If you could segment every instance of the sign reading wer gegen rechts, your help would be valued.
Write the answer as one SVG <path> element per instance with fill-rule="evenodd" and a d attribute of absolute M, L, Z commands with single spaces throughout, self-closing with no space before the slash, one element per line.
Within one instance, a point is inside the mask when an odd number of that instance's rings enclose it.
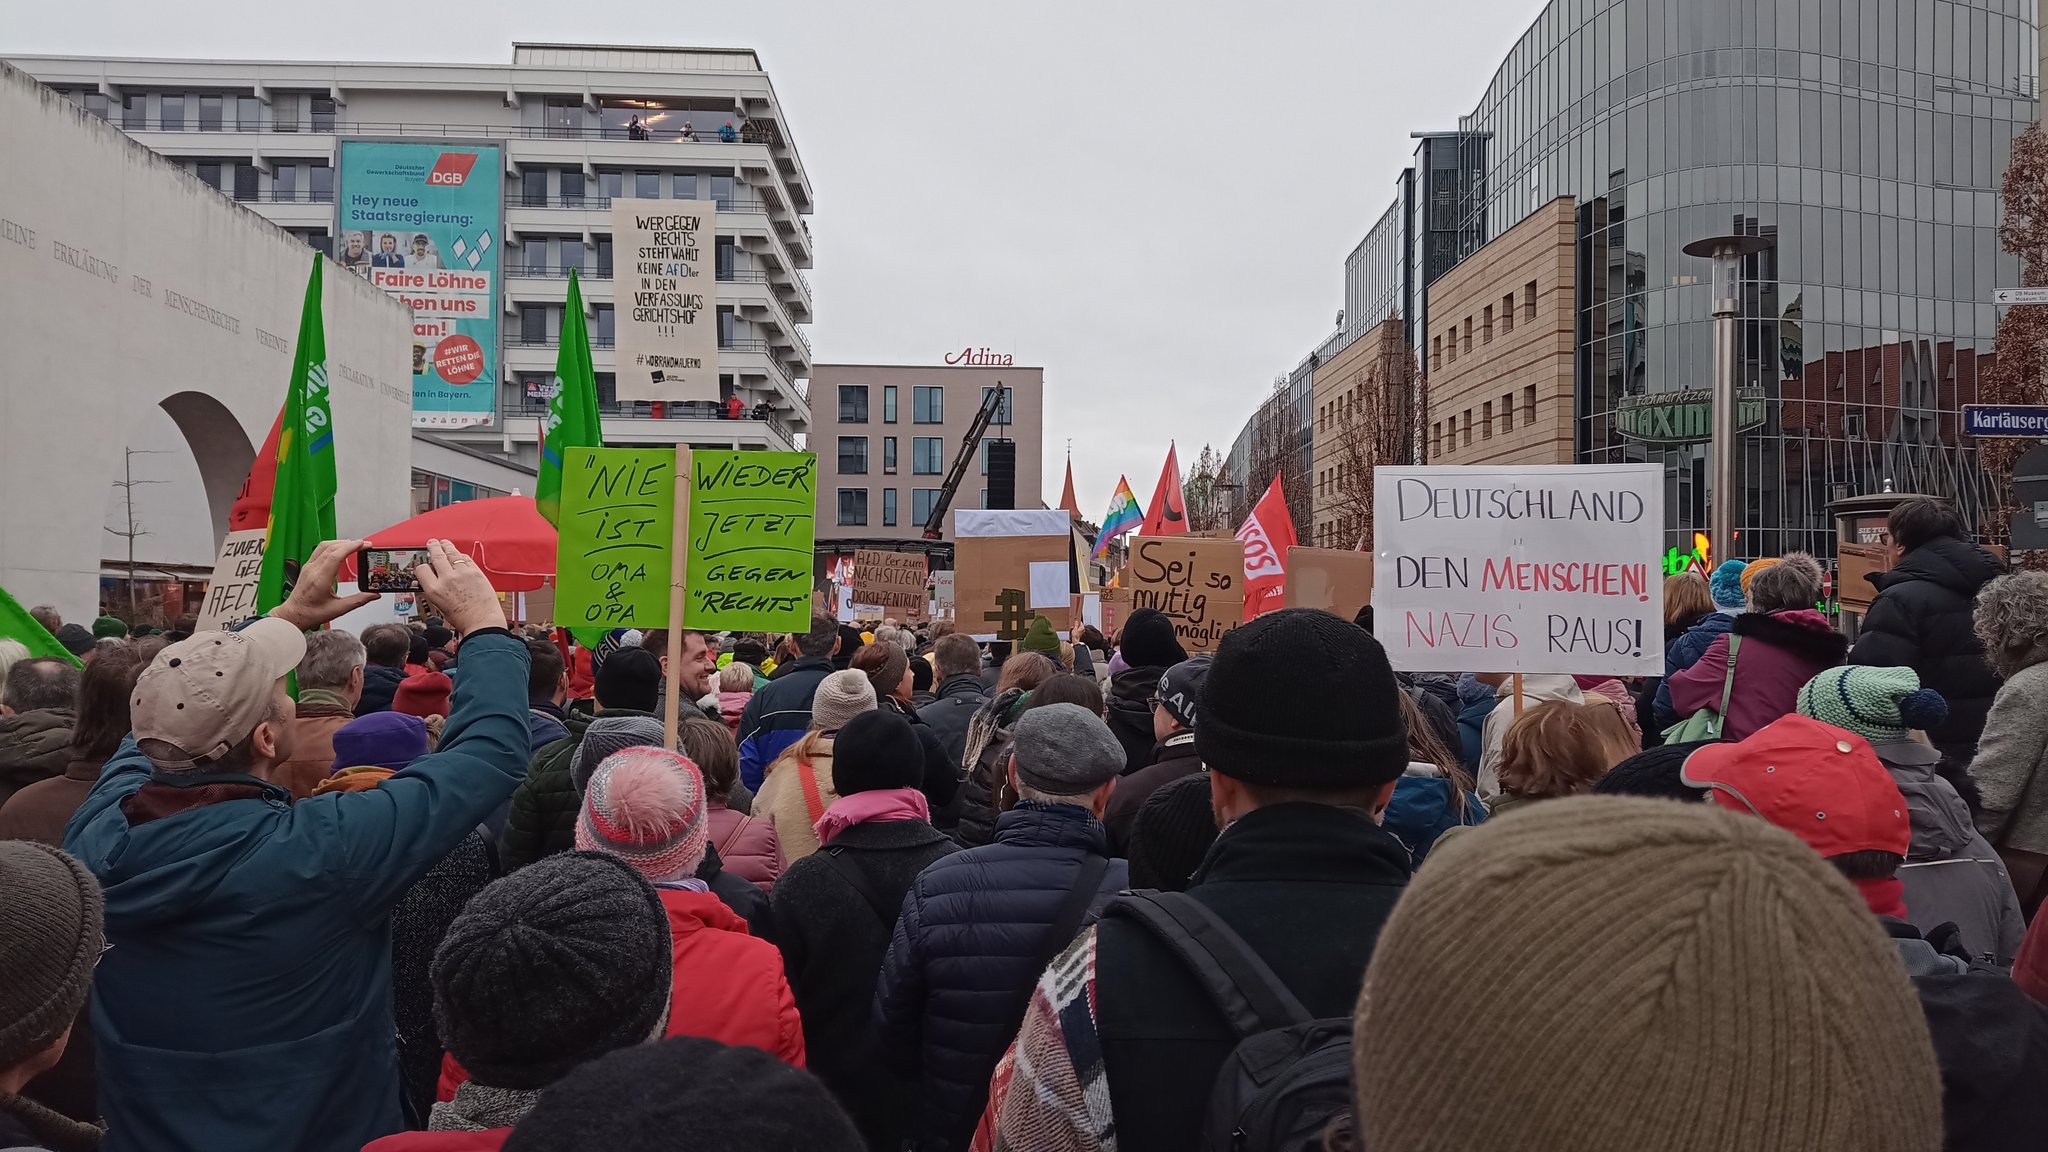
<path fill-rule="evenodd" d="M 716 201 L 695 200 L 614 199 L 612 205 L 615 266 L 616 397 L 621 400 L 672 401 L 719 401 L 719 343 L 715 269 Z"/>
<path fill-rule="evenodd" d="M 1397 670 L 1653 675 L 1663 671 L 1661 569 L 1652 559 L 1662 544 L 1662 472 L 1659 465 L 1384 467 L 1375 469 L 1375 632 Z"/>

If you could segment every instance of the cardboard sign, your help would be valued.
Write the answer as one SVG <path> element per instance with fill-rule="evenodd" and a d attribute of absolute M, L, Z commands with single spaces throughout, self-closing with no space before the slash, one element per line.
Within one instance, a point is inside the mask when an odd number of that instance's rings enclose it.
<path fill-rule="evenodd" d="M 669 447 L 629 448 L 578 448 L 564 452 L 555 606 L 556 622 L 569 627 L 668 627 L 670 583 L 676 488 L 676 449 Z"/>
<path fill-rule="evenodd" d="M 802 632 L 809 630 L 816 499 L 816 456 L 812 452 L 693 450 L 690 482 L 684 628 L 714 631 Z"/>
<path fill-rule="evenodd" d="M 1284 607 L 1321 609 L 1348 620 L 1354 619 L 1361 608 L 1372 602 L 1374 556 L 1365 552 L 1297 546 L 1287 549 L 1286 564 L 1288 581 L 1285 587 Z"/>
<path fill-rule="evenodd" d="M 1652 463 L 1603 465 L 1380 467 L 1375 469 L 1375 631 L 1396 670 L 1655 675 L 1663 670 L 1661 570 L 1655 559 L 1664 548 L 1662 468 Z"/>
<path fill-rule="evenodd" d="M 1069 545 L 1069 517 L 1060 510 L 988 510 L 960 509 L 955 511 L 955 617 L 961 631 L 980 641 L 1021 639 L 1036 615 L 1044 615 L 1057 633 L 1070 629 L 1071 606 L 1063 596 L 1059 604 L 1035 609 L 1030 606 L 1032 564 L 1066 563 Z"/>
<path fill-rule="evenodd" d="M 257 595 L 266 529 L 258 528 L 230 532 L 225 535 L 197 622 L 197 631 L 226 631 L 258 616 Z"/>
<path fill-rule="evenodd" d="M 1859 613 L 1867 613 L 1877 594 L 1877 589 L 1868 580 L 1869 576 L 1889 570 L 1892 560 L 1889 544 L 1844 543 L 1838 544 L 1838 569 L 1836 585 L 1837 601 L 1844 610 Z"/>
<path fill-rule="evenodd" d="M 1183 648 L 1190 654 L 1214 651 L 1223 634 L 1243 622 L 1245 579 L 1243 542 L 1230 537 L 1219 539 L 1190 536 L 1140 538 L 1133 544 L 1127 571 L 1133 608 L 1155 608 L 1171 618 Z"/>
<path fill-rule="evenodd" d="M 874 549 L 858 549 L 854 558 L 854 599 L 859 604 L 880 606 L 885 616 L 892 615 L 910 619 L 922 618 L 926 610 L 928 575 L 926 557 L 921 553 Z"/>
<path fill-rule="evenodd" d="M 1105 588 L 1099 595 L 1101 621 L 1097 626 L 1107 639 L 1114 643 L 1133 609 L 1130 590 L 1121 588 Z"/>

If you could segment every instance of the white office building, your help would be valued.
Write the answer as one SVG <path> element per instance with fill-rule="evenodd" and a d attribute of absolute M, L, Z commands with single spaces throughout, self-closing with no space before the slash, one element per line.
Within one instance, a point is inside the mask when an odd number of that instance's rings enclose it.
<path fill-rule="evenodd" d="M 12 63 L 315 247 L 341 257 L 336 196 L 347 141 L 497 146 L 503 161 L 501 216 L 469 236 L 470 253 L 496 248 L 496 349 L 483 349 L 498 395 L 477 405 L 470 424 L 432 429 L 450 444 L 532 466 L 557 354 L 569 268 L 579 269 L 592 343 L 606 441 L 615 444 L 688 442 L 700 447 L 792 448 L 811 420 L 805 390 L 813 359 L 803 328 L 811 319 L 811 187 L 769 77 L 751 50 L 516 44 L 510 64 L 343 63 L 19 56 Z M 655 404 L 614 398 L 611 197 L 717 200 L 716 270 L 721 402 Z M 414 475 L 430 506 L 449 499 L 433 475 Z M 453 266 L 450 252 L 439 251 L 435 267 Z M 730 419 L 732 396 L 744 416 Z"/>

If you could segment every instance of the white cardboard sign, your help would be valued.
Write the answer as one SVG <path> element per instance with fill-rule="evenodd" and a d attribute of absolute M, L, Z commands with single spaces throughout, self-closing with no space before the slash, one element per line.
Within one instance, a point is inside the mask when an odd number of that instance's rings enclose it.
<path fill-rule="evenodd" d="M 1663 546 L 1663 474 L 1658 464 L 1615 465 L 1376 467 L 1374 600 L 1376 634 L 1398 670 L 1653 675 L 1663 671 L 1660 550 Z"/>

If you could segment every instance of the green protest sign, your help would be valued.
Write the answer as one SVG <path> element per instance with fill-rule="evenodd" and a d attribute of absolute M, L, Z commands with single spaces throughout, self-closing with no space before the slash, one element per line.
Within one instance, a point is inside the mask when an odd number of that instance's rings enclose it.
<path fill-rule="evenodd" d="M 807 632 L 812 609 L 812 573 L 815 524 L 816 455 L 809 452 L 696 450 L 691 481 L 684 626 L 691 629 L 782 632 Z"/>
<path fill-rule="evenodd" d="M 669 625 L 671 565 L 674 524 L 676 450 L 671 447 L 630 448 L 572 447 L 563 452 L 555 610 L 557 622 L 573 627 L 665 627 Z"/>

